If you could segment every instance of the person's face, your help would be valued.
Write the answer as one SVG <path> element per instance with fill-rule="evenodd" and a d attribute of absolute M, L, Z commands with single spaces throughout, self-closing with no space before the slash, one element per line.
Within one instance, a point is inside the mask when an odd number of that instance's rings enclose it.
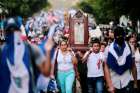
<path fill-rule="evenodd" d="M 98 43 L 94 43 L 92 47 L 93 51 L 93 52 L 98 53 L 100 49 L 100 44 Z"/>
<path fill-rule="evenodd" d="M 106 51 L 105 50 L 105 45 L 101 45 L 100 50 L 102 52 Z"/>
<path fill-rule="evenodd" d="M 62 41 L 60 45 L 61 50 L 66 51 L 68 46 L 67 43 L 68 42 Z"/>
<path fill-rule="evenodd" d="M 114 33 L 113 32 L 109 32 L 109 38 L 114 39 Z"/>
<path fill-rule="evenodd" d="M 136 39 L 134 38 L 130 38 L 129 43 L 131 46 L 136 46 Z"/>

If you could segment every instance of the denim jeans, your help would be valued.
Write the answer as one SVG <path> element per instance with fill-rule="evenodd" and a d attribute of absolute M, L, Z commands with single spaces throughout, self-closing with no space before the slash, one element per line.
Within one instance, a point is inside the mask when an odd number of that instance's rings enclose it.
<path fill-rule="evenodd" d="M 104 89 L 103 84 L 104 86 L 104 78 L 102 77 L 88 77 L 87 79 L 88 93 L 103 93 L 104 90 L 102 89 Z"/>

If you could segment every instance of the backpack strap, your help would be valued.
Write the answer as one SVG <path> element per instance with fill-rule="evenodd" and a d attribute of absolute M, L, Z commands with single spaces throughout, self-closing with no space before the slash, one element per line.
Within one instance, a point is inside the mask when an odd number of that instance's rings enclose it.
<path fill-rule="evenodd" d="M 56 53 L 55 61 L 55 65 L 57 63 L 57 59 L 59 50 L 59 48 Z"/>
<path fill-rule="evenodd" d="M 56 51 L 56 54 L 54 66 L 54 71 L 55 79 L 57 77 L 58 65 L 57 59 L 59 50 L 58 48 Z"/>

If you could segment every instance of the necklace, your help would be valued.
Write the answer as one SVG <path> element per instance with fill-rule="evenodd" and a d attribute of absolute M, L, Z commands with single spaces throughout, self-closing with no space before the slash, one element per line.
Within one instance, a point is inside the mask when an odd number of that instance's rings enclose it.
<path fill-rule="evenodd" d="M 63 60 L 66 65 L 66 57 L 67 56 L 63 55 Z"/>
<path fill-rule="evenodd" d="M 66 63 L 67 51 L 63 52 L 62 53 L 63 57 L 63 61 L 65 65 Z"/>

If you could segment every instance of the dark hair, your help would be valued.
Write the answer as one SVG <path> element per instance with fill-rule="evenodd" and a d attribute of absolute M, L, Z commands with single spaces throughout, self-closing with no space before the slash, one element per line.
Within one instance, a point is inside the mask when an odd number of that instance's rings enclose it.
<path fill-rule="evenodd" d="M 68 38 L 64 36 L 61 36 L 61 37 L 59 41 L 60 46 L 62 42 L 66 42 L 68 45 Z"/>
<path fill-rule="evenodd" d="M 104 45 L 106 48 L 107 44 L 105 42 L 101 42 L 100 45 Z"/>
<path fill-rule="evenodd" d="M 91 38 L 90 44 L 92 45 L 96 43 L 100 44 L 100 40 L 97 38 Z"/>

